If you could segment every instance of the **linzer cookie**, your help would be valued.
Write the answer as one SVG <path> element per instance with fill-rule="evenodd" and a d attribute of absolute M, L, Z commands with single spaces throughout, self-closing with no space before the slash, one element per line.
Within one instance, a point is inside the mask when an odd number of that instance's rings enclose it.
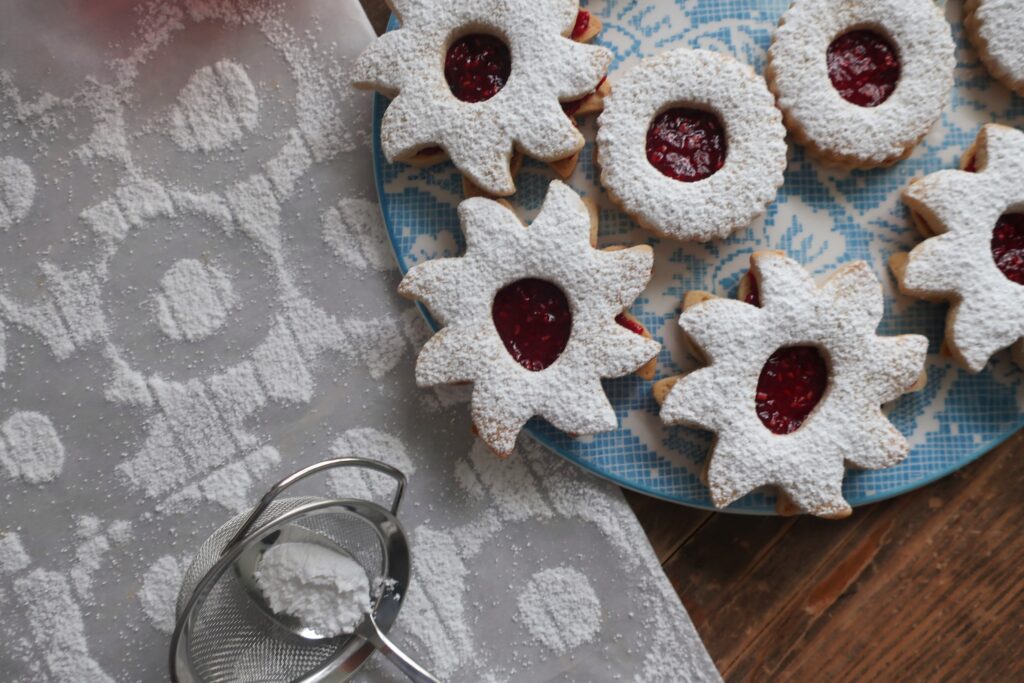
<path fill-rule="evenodd" d="M 539 415 L 570 434 L 591 434 L 615 429 L 618 421 L 599 380 L 629 374 L 649 362 L 661 347 L 622 314 L 651 280 L 654 253 L 649 246 L 601 250 L 594 248 L 596 216 L 573 190 L 559 181 L 553 181 L 536 220 L 527 228 L 505 204 L 484 198 L 465 199 L 458 207 L 467 246 L 464 256 L 427 261 L 410 269 L 398 288 L 401 294 L 424 302 L 443 327 L 422 347 L 415 370 L 419 386 L 472 382 L 472 419 L 477 433 L 499 456 L 507 456 L 513 449 L 519 432 L 531 417 Z"/>
<path fill-rule="evenodd" d="M 928 341 L 918 334 L 882 338 L 875 333 L 884 311 L 882 288 L 866 263 L 858 261 L 841 266 L 819 287 L 801 265 L 778 252 L 760 252 L 751 256 L 751 269 L 741 293 L 745 300 L 718 299 L 704 292 L 688 293 L 680 323 L 689 344 L 707 366 L 682 377 L 666 379 L 655 385 L 655 397 L 662 403 L 661 418 L 667 424 L 684 424 L 713 431 L 717 439 L 706 463 L 705 478 L 715 506 L 723 507 L 761 485 L 779 488 L 779 512 L 804 512 L 837 519 L 852 512 L 841 491 L 845 465 L 873 470 L 898 464 L 908 453 L 908 442 L 881 412 L 881 405 L 920 385 Z"/>
<path fill-rule="evenodd" d="M 704 241 L 724 237 L 752 222 L 776 196 L 786 165 L 785 128 L 764 81 L 751 68 L 726 55 L 702 50 L 677 49 L 646 59 L 617 81 L 600 117 L 597 139 L 601 181 L 611 197 L 645 228 L 675 239 Z"/>
<path fill-rule="evenodd" d="M 780 22 L 768 54 L 766 76 L 795 140 L 826 160 L 852 167 L 874 167 L 892 164 L 908 155 L 938 120 L 948 100 L 954 82 L 955 50 L 950 27 L 934 0 L 795 0 Z"/>
<path fill-rule="evenodd" d="M 952 302 L 946 321 L 945 348 L 967 369 L 976 373 L 985 367 L 993 353 L 1012 345 L 1015 359 L 1024 367 L 1024 188 L 1024 132 L 996 124 L 984 125 L 976 142 L 963 161 L 962 170 L 943 170 L 914 181 L 903 191 L 903 200 L 911 209 L 919 230 L 928 238 L 908 253 L 895 254 L 889 262 L 904 293 L 917 297 Z"/>
<path fill-rule="evenodd" d="M 1024 96 L 1024 3 L 1020 0 L 966 0 L 964 7 L 964 24 L 966 33 L 989 71 L 1009 88 Z"/>
<path fill-rule="evenodd" d="M 566 173 L 585 142 L 572 117 L 599 107 L 606 90 L 599 87 L 613 56 L 607 49 L 578 42 L 591 38 L 601 26 L 594 16 L 580 13 L 576 0 L 468 0 L 459 3 L 440 0 L 389 0 L 402 28 L 383 34 L 362 53 L 355 65 L 353 82 L 393 97 L 381 121 L 381 146 L 386 159 L 431 164 L 448 157 L 478 190 L 499 197 L 514 193 L 513 158 L 515 150 L 543 161 L 557 162 L 560 171 Z"/>

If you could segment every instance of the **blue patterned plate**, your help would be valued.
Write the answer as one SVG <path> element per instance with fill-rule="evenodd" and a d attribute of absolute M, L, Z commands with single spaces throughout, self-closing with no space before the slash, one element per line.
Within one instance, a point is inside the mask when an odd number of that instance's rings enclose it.
<path fill-rule="evenodd" d="M 932 341 L 926 390 L 905 396 L 887 408 L 890 418 L 909 439 L 913 450 L 901 465 L 885 470 L 848 472 L 843 492 L 853 506 L 902 494 L 950 473 L 987 452 L 1024 425 L 1024 380 L 1006 352 L 997 355 L 983 374 L 969 375 L 938 354 L 946 307 L 896 295 L 886 261 L 891 253 L 909 249 L 919 240 L 897 195 L 910 178 L 954 166 L 983 123 L 995 120 L 1024 129 L 1024 102 L 993 81 L 963 38 L 959 1 L 946 8 L 959 45 L 956 90 L 943 118 L 911 158 L 890 169 L 862 172 L 837 172 L 810 161 L 800 148 L 792 147 L 785 185 L 764 218 L 723 243 L 685 244 L 651 237 L 613 206 L 599 186 L 590 142 L 584 150 L 570 185 L 599 202 L 601 244 L 650 242 L 656 253 L 655 280 L 631 310 L 664 345 L 658 369 L 661 378 L 693 367 L 683 350 L 676 321 L 682 293 L 693 288 L 733 295 L 752 251 L 766 248 L 781 249 L 821 276 L 847 260 L 866 259 L 886 285 L 887 307 L 880 334 L 922 333 Z M 697 477 L 712 438 L 705 432 L 661 425 L 649 382 L 630 377 L 604 382 L 621 422 L 619 431 L 585 438 L 572 439 L 538 418 L 530 422 L 527 430 L 550 449 L 594 473 L 642 493 L 701 508 L 711 508 L 708 493 Z M 772 32 L 790 0 L 680 0 L 662 3 L 610 0 L 586 5 L 605 25 L 598 42 L 615 52 L 611 75 L 665 49 L 682 45 L 728 52 L 762 72 Z M 379 148 L 379 123 L 387 101 L 379 95 L 375 102 L 374 152 L 379 196 L 389 234 L 402 272 L 427 259 L 460 254 L 463 244 L 455 208 L 462 195 L 459 175 L 449 163 L 422 170 L 384 161 Z M 528 162 L 517 178 L 518 194 L 511 199 L 526 221 L 533 218 L 553 174 L 541 164 Z M 757 491 L 729 506 L 729 511 L 764 514 L 774 512 L 774 496 Z M 589 142 L 595 139 L 593 120 L 581 127 Z"/>

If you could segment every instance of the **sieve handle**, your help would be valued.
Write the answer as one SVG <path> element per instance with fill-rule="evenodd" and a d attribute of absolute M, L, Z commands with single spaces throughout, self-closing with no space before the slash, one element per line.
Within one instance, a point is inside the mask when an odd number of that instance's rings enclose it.
<path fill-rule="evenodd" d="M 356 633 L 364 638 L 391 662 L 414 683 L 440 683 L 438 679 L 431 674 L 389 640 L 379 628 L 371 615 L 367 615 L 357 628 Z"/>
<path fill-rule="evenodd" d="M 390 476 L 396 480 L 396 488 L 390 508 L 392 514 L 397 515 L 407 482 L 407 478 L 400 470 L 382 462 L 366 458 L 352 457 L 344 457 L 322 461 L 306 467 L 284 478 L 272 486 L 262 498 L 221 552 L 221 556 L 233 546 L 242 541 L 271 503 L 284 491 L 296 483 L 310 476 L 329 469 L 345 467 L 360 467 L 377 471 Z"/>

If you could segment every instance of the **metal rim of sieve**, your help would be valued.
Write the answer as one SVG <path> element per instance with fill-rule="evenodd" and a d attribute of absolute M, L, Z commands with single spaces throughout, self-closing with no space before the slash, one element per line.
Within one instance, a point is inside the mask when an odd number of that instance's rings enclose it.
<path fill-rule="evenodd" d="M 376 533 L 381 544 L 384 566 L 381 575 L 391 586 L 378 596 L 374 606 L 374 619 L 385 634 L 396 620 L 408 587 L 411 568 L 408 540 L 396 515 L 405 487 L 405 476 L 398 470 L 380 462 L 361 458 L 340 458 L 321 462 L 303 469 L 275 484 L 261 500 L 226 546 L 218 560 L 211 566 L 196 585 L 180 613 L 171 640 L 169 662 L 171 681 L 201 681 L 192 665 L 189 650 L 197 608 L 226 572 L 232 570 L 239 556 L 254 545 L 299 519 L 311 516 L 342 513 L 362 518 Z M 390 511 L 371 501 L 351 499 L 325 499 L 304 503 L 274 518 L 253 530 L 256 522 L 264 511 L 282 491 L 301 479 L 325 469 L 341 466 L 361 466 L 383 472 L 395 478 L 398 485 Z M 369 642 L 357 635 L 347 636 L 334 654 L 321 664 L 319 668 L 297 679 L 303 683 L 316 683 L 327 680 L 344 681 L 350 679 L 376 649 Z"/>

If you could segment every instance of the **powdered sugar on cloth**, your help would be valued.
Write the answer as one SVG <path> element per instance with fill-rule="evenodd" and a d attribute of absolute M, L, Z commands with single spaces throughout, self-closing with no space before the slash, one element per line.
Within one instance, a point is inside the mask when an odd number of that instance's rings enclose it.
<path fill-rule="evenodd" d="M 205 537 L 284 474 L 328 456 L 365 455 L 402 467 L 412 481 L 401 516 L 412 543 L 413 579 L 393 637 L 445 680 L 718 680 L 718 675 L 622 496 L 528 441 L 504 464 L 471 438 L 459 390 L 420 390 L 414 386 L 413 355 L 429 334 L 417 310 L 394 293 L 400 278 L 389 253 L 371 182 L 369 97 L 351 90 L 349 68 L 372 34 L 356 0 L 258 1 L 204 0 L 128 3 L 42 3 L 14 0 L 0 25 L 0 606 L 0 671 L 5 681 L 165 681 L 166 655 L 178 582 Z M 352 472 L 307 484 L 310 494 L 388 498 L 391 487 L 375 474 Z M 391 668 L 373 661 L 362 680 L 400 680 Z M 562 623 L 570 605 L 580 620 Z"/>

